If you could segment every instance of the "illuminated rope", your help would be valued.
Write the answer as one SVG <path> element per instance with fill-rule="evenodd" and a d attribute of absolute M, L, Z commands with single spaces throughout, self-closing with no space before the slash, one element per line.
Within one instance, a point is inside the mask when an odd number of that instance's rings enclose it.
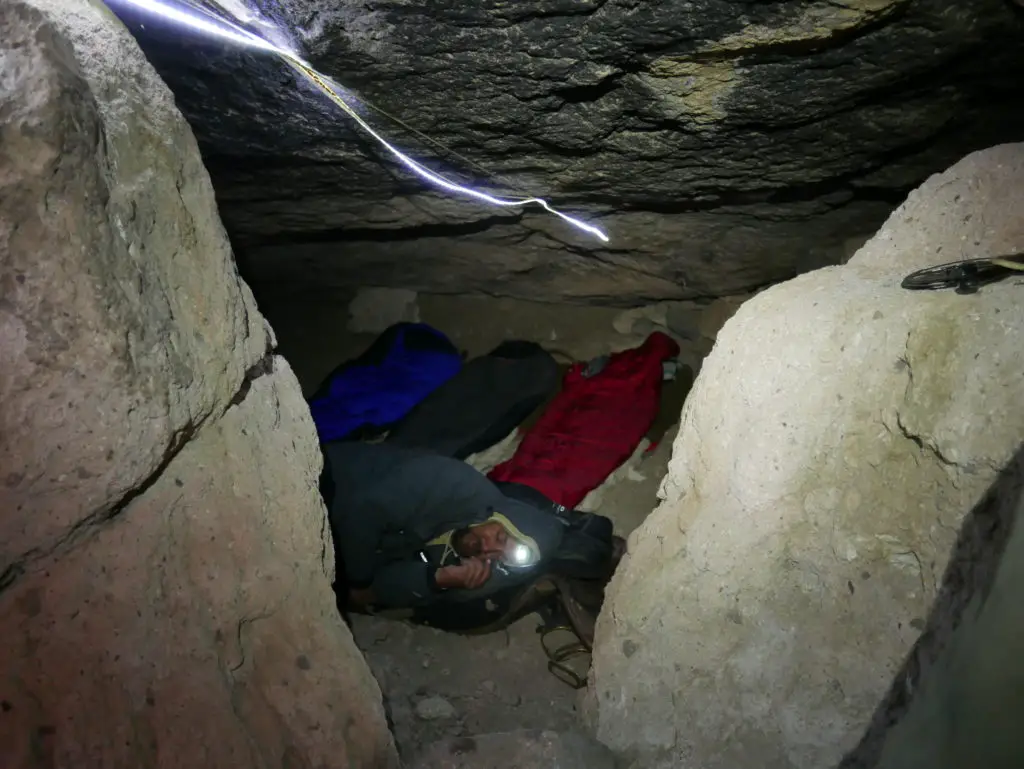
<path fill-rule="evenodd" d="M 368 124 L 335 89 L 324 76 L 294 52 L 272 43 L 227 19 L 215 17 L 205 8 L 199 9 L 208 19 L 159 0 L 120 0 L 138 8 L 199 31 L 239 45 L 269 52 L 278 56 L 302 76 L 312 83 L 393 156 L 408 169 L 425 180 L 447 191 L 471 197 L 498 207 L 520 207 L 536 204 L 574 226 L 606 242 L 610 239 L 601 229 L 554 209 L 546 200 L 536 197 L 514 198 L 500 198 L 456 183 L 431 171 L 399 150 Z"/>

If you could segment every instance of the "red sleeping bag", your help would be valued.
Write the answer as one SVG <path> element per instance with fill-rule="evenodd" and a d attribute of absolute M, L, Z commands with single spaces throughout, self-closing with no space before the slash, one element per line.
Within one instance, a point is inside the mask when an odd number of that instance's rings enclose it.
<path fill-rule="evenodd" d="M 664 361 L 678 356 L 679 347 L 675 341 L 661 332 L 654 332 L 639 347 L 613 354 L 604 369 L 589 378 L 584 376 L 586 363 L 575 363 L 566 373 L 562 389 L 537 422 L 527 433 L 512 458 L 494 468 L 489 475 L 492 480 L 520 483 L 534 488 L 559 504 L 573 508 L 629 458 L 654 421 L 658 413 Z"/>

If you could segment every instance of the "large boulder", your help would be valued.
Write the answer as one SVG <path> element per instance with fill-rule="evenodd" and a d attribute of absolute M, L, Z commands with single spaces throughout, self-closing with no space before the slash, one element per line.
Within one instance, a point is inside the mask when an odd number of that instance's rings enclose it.
<path fill-rule="evenodd" d="M 395 766 L 397 762 L 376 683 L 335 610 L 329 583 L 332 551 L 316 483 L 321 461 L 310 417 L 290 367 L 272 352 L 274 338 L 237 273 L 192 132 L 129 33 L 101 3 L 78 0 L 6 0 L 0 7 L 0 468 L 0 753 L 5 767 L 86 766 L 124 767 Z"/>
<path fill-rule="evenodd" d="M 888 725 L 899 719 L 971 600 L 1001 556 L 994 510 L 1013 510 L 1006 484 L 994 486 L 994 500 L 981 500 L 1024 441 L 1024 309 L 1019 281 L 1004 281 L 967 296 L 950 291 L 912 292 L 899 288 L 902 277 L 913 269 L 966 257 L 1024 251 L 1024 143 L 974 153 L 917 189 L 846 266 L 821 269 L 765 291 L 744 304 L 720 331 L 685 407 L 659 508 L 631 538 L 631 551 L 612 583 L 598 627 L 587 713 L 600 740 L 649 767 L 816 769 L 833 766 L 848 752 L 847 766 L 871 766 Z M 959 531 L 973 545 L 954 550 Z"/>
<path fill-rule="evenodd" d="M 1024 76 L 1024 13 L 1006 0 L 783 0 L 768 3 L 727 0 L 538 0 L 411 3 L 407 0 L 261 0 L 257 4 L 322 71 L 338 80 L 366 119 L 417 158 L 498 193 L 539 195 L 608 229 L 608 247 L 533 207 L 523 213 L 440 192 L 399 168 L 325 98 L 267 55 L 244 53 L 117 4 L 196 126 L 227 225 L 253 276 L 321 285 L 386 285 L 437 292 L 476 292 L 545 300 L 624 304 L 739 293 L 842 259 L 847 238 L 873 233 L 911 188 L 971 150 L 1020 137 L 1024 121 L 1018 87 Z M 405 126 L 454 149 L 457 155 L 428 143 Z M 210 0 L 207 5 L 237 8 L 235 0 Z"/>
<path fill-rule="evenodd" d="M 989 769 L 1018 769 L 1024 765 L 1024 736 L 1019 729 L 1024 708 L 1024 613 L 1019 608 L 1024 583 L 1024 452 L 1022 448 L 997 482 L 958 539 L 952 576 L 970 589 L 953 592 L 959 611 L 959 622 L 952 634 L 942 627 L 945 646 L 934 653 L 936 645 L 927 635 L 922 640 L 926 654 L 912 653 L 906 667 L 910 682 L 918 688 L 903 718 L 890 730 L 884 707 L 865 739 L 868 747 L 862 761 L 853 757 L 841 769 L 869 766 L 873 769 L 961 769 L 968 766 Z M 905 681 L 898 681 L 892 695 L 900 698 L 906 691 Z M 922 658 L 933 665 L 922 678 L 919 666 Z"/>

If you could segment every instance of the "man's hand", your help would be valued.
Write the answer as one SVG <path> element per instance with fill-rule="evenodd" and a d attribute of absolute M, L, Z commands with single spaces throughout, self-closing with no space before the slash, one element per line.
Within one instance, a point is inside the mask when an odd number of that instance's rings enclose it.
<path fill-rule="evenodd" d="M 489 577 L 491 572 L 491 565 L 489 560 L 482 560 L 475 558 L 465 558 L 459 564 L 442 567 L 438 569 L 435 576 L 436 584 L 443 589 L 474 589 L 483 585 Z"/>

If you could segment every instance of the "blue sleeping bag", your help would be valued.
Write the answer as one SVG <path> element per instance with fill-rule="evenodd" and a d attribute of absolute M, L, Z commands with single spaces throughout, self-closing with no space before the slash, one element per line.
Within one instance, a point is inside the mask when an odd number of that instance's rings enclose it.
<path fill-rule="evenodd" d="M 458 372 L 463 364 L 459 352 L 445 335 L 426 324 L 400 323 L 387 328 L 362 355 L 341 365 L 333 371 L 309 401 L 311 412 L 321 442 L 370 437 L 382 432 L 399 420 L 428 395 Z"/>

